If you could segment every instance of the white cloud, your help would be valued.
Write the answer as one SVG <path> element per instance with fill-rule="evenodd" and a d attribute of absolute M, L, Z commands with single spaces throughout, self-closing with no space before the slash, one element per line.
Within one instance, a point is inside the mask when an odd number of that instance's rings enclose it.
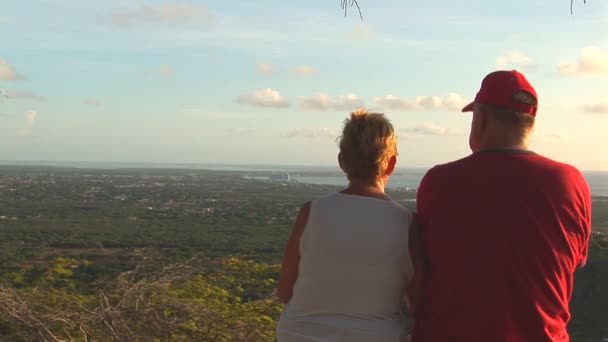
<path fill-rule="evenodd" d="M 161 66 L 155 69 L 140 71 L 133 73 L 135 76 L 142 77 L 160 77 L 166 79 L 170 79 L 174 77 L 175 75 L 175 70 L 169 65 L 161 65 Z"/>
<path fill-rule="evenodd" d="M 236 132 L 240 135 L 238 136 L 247 137 L 254 135 L 257 131 L 256 129 L 252 128 L 245 128 L 244 129 L 240 129 Z"/>
<path fill-rule="evenodd" d="M 323 92 L 309 97 L 304 97 L 300 99 L 300 103 L 301 107 L 308 110 L 317 111 L 335 110 L 342 111 L 352 111 L 364 107 L 363 101 L 356 95 L 351 93 L 339 96 L 335 99 L 331 99 L 331 97 Z"/>
<path fill-rule="evenodd" d="M 256 134 L 257 130 L 254 128 L 228 128 L 227 127 L 226 132 L 231 135 L 237 135 L 243 137 L 250 137 Z"/>
<path fill-rule="evenodd" d="M 410 134 L 425 135 L 446 136 L 463 134 L 459 130 L 448 128 L 443 127 L 431 122 L 427 122 L 410 128 L 399 129 L 398 132 L 403 133 Z"/>
<path fill-rule="evenodd" d="M 83 101 L 83 104 L 93 107 L 100 107 L 102 104 L 99 99 L 95 98 L 88 98 Z"/>
<path fill-rule="evenodd" d="M 167 65 L 162 65 L 159 70 L 160 75 L 165 78 L 173 78 L 175 74 L 175 72 L 173 68 L 171 66 Z"/>
<path fill-rule="evenodd" d="M 382 97 L 378 97 L 374 99 L 375 103 L 382 108 L 386 109 L 397 110 L 411 110 L 415 109 L 415 103 L 410 99 L 403 98 L 389 94 Z"/>
<path fill-rule="evenodd" d="M 29 99 L 39 101 L 46 101 L 46 97 L 43 96 L 35 92 L 29 91 L 19 91 L 7 90 L 6 93 L 7 97 L 11 99 Z"/>
<path fill-rule="evenodd" d="M 456 93 L 447 93 L 449 94 L 442 99 L 442 104 L 446 109 L 460 111 L 469 101 L 460 95 Z"/>
<path fill-rule="evenodd" d="M 261 73 L 265 75 L 270 75 L 274 74 L 275 70 L 274 66 L 272 64 L 268 63 L 259 63 L 257 66 L 257 70 Z"/>
<path fill-rule="evenodd" d="M 217 64 L 221 63 L 221 59 L 215 54 L 209 54 L 207 58 L 208 65 L 209 64 Z"/>
<path fill-rule="evenodd" d="M 363 107 L 364 105 L 363 101 L 355 94 L 350 93 L 348 94 L 339 96 L 337 100 L 335 101 L 334 105 L 334 109 L 341 110 L 353 111 Z"/>
<path fill-rule="evenodd" d="M 336 139 L 339 134 L 337 130 L 326 128 L 310 129 L 312 128 L 299 128 L 288 131 L 284 135 L 284 137 L 291 138 L 306 138 L 310 139 L 317 138 L 329 138 Z"/>
<path fill-rule="evenodd" d="M 458 111 L 468 103 L 461 95 L 454 93 L 450 93 L 446 96 L 419 96 L 411 98 L 401 97 L 390 95 L 375 98 L 374 101 L 376 105 L 384 109 L 397 111 L 428 110 L 439 110 Z"/>
<path fill-rule="evenodd" d="M 258 90 L 252 94 L 246 95 L 242 95 L 237 98 L 236 102 L 242 104 L 261 107 L 273 107 L 277 108 L 288 107 L 289 103 L 281 96 L 279 92 L 270 88 Z"/>
<path fill-rule="evenodd" d="M 534 63 L 531 58 L 518 51 L 512 51 L 504 55 L 497 57 L 496 61 L 496 65 L 498 69 L 505 69 L 509 68 L 511 69 L 532 70 L 536 69 L 536 65 Z"/>
<path fill-rule="evenodd" d="M 8 61 L 2 58 L 0 58 L 0 80 L 20 80 L 24 79 L 24 77 L 18 73 L 16 71 L 8 62 Z"/>
<path fill-rule="evenodd" d="M 574 62 L 563 62 L 559 64 L 559 70 L 562 74 L 572 76 L 590 76 L 608 73 L 608 53 L 603 52 L 600 48 L 593 46 L 589 46 L 582 49 L 578 60 Z"/>
<path fill-rule="evenodd" d="M 299 65 L 295 67 L 294 66 L 293 71 L 294 73 L 301 76 L 310 76 L 316 73 L 316 69 L 309 65 Z"/>
<path fill-rule="evenodd" d="M 608 114 L 608 102 L 598 102 L 591 104 L 587 104 L 582 107 L 583 112 L 593 114 Z"/>
<path fill-rule="evenodd" d="M 25 118 L 25 122 L 23 127 L 22 128 L 18 130 L 17 134 L 22 137 L 30 135 L 29 134 L 29 133 L 35 122 L 37 117 L 37 112 L 32 110 L 31 110 L 24 113 Z"/>
<path fill-rule="evenodd" d="M 354 28 L 345 35 L 346 39 L 353 40 L 366 40 L 374 38 L 377 34 L 371 28 L 368 24 L 364 23 L 358 23 Z"/>
<path fill-rule="evenodd" d="M 332 108 L 332 102 L 330 97 L 326 94 L 319 94 L 308 97 L 300 98 L 300 104 L 303 108 L 316 111 L 328 110 L 328 109 Z"/>
<path fill-rule="evenodd" d="M 300 103 L 302 107 L 309 110 L 320 111 L 327 110 L 332 108 L 332 102 L 328 94 L 320 93 L 309 97 L 301 98 Z"/>
<path fill-rule="evenodd" d="M 175 3 L 171 4 L 159 5 L 154 6 L 150 5 L 126 10 L 117 10 L 112 13 L 109 18 L 112 25 L 119 28 L 127 28 L 139 24 L 185 25 L 194 25 L 203 26 L 212 24 L 215 19 L 214 15 L 208 8 L 196 4 L 186 3 Z"/>

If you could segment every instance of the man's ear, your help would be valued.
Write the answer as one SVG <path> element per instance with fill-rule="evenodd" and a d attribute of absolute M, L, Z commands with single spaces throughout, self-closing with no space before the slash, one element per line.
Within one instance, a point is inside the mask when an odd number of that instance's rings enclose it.
<path fill-rule="evenodd" d="M 388 162 L 387 169 L 385 173 L 388 176 L 390 176 L 394 171 L 396 164 L 397 159 L 396 156 L 391 156 Z"/>
<path fill-rule="evenodd" d="M 487 109 L 483 107 L 480 107 L 478 114 L 476 118 L 478 126 L 480 130 L 480 131 L 484 131 L 486 128 L 488 124 L 488 116 Z"/>

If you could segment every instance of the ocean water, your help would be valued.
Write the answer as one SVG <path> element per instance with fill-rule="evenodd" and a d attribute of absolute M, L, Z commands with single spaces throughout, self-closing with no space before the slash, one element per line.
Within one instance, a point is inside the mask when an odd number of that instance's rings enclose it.
<path fill-rule="evenodd" d="M 397 171 L 389 180 L 386 188 L 393 189 L 401 188 L 412 189 L 416 189 L 419 185 L 420 182 L 426 171 L 425 169 L 402 169 Z M 583 172 L 584 176 L 587 181 L 594 196 L 608 196 L 608 172 L 599 172 Z M 336 173 L 335 175 L 319 176 L 310 176 L 302 175 L 293 177 L 297 180 L 304 183 L 331 185 L 345 186 L 348 183 L 346 178 L 343 174 Z"/>
<path fill-rule="evenodd" d="M 608 196 L 608 172 L 583 172 L 584 175 L 590 187 L 592 194 L 598 196 Z"/>

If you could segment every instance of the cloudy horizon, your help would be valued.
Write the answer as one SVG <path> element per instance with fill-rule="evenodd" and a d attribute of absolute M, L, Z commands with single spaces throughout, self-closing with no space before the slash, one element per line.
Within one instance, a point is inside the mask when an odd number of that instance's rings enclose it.
<path fill-rule="evenodd" d="M 400 167 L 428 167 L 469 155 L 467 140 L 470 117 L 459 110 L 474 97 L 483 76 L 496 69 L 517 69 L 524 73 L 539 92 L 539 114 L 531 149 L 548 157 L 573 164 L 583 170 L 608 170 L 608 39 L 608 3 L 576 3 L 571 16 L 568 1 L 543 0 L 508 4 L 497 0 L 463 3 L 451 0 L 419 3 L 360 0 L 364 21 L 351 11 L 345 19 L 338 3 L 316 0 L 299 3 L 274 0 L 266 2 L 156 1 L 141 2 L 37 0 L 4 5 L 0 17 L 3 39 L 0 61 L 0 111 L 2 138 L 0 160 L 141 162 L 162 163 L 334 165 L 337 152 L 336 138 L 349 111 L 364 107 L 387 114 L 399 134 Z"/>

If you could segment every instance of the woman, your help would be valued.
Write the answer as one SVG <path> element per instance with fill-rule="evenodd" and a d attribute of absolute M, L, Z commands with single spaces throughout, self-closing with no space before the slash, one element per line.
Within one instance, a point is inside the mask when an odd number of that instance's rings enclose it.
<path fill-rule="evenodd" d="M 413 277 L 413 269 L 408 246 L 408 235 L 412 215 L 409 211 L 390 199 L 385 193 L 385 186 L 396 165 L 397 145 L 394 128 L 384 115 L 361 110 L 353 113 L 345 122 L 339 145 L 338 163 L 349 179 L 349 184 L 346 189 L 305 204 L 298 214 L 285 251 L 277 293 L 280 300 L 286 304 L 277 327 L 278 342 L 323 341 L 405 341 L 407 335 L 401 310 L 402 299 Z"/>

